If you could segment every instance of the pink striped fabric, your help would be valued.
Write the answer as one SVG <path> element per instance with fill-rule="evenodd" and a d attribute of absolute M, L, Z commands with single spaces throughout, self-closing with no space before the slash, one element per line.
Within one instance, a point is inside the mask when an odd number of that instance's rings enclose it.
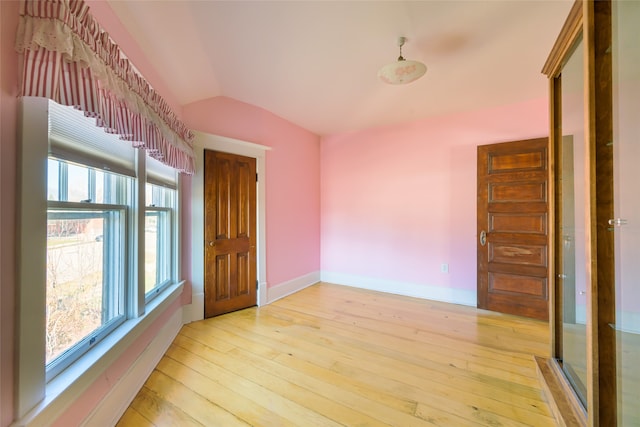
<path fill-rule="evenodd" d="M 192 142 L 193 134 L 178 118 L 163 99 L 134 68 L 120 49 L 94 19 L 83 0 L 23 0 L 16 47 L 23 55 L 24 64 L 21 91 L 22 96 L 45 97 L 64 105 L 72 106 L 83 111 L 86 116 L 96 118 L 97 125 L 125 140 L 131 141 L 134 146 L 145 148 L 151 156 L 183 173 L 192 174 L 196 171 Z"/>

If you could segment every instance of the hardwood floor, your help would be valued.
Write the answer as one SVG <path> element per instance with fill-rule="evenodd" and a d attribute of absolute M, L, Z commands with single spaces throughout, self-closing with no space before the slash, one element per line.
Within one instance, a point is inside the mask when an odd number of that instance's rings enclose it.
<path fill-rule="evenodd" d="M 253 308 L 185 325 L 119 422 L 117 426 L 241 426 L 380 426 L 555 426 L 538 380 L 533 355 L 549 357 L 548 324 L 538 321 L 460 306 L 321 283 L 261 308 Z"/>

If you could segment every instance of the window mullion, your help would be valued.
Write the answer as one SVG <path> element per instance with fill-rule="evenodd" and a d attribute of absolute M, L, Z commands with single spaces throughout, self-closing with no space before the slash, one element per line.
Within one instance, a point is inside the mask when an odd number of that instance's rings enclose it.
<path fill-rule="evenodd" d="M 115 252 L 118 245 L 116 235 L 117 231 L 115 222 L 113 218 L 113 212 L 108 213 L 109 219 L 103 223 L 103 242 L 104 246 L 103 253 L 103 270 L 104 278 L 102 284 L 103 301 L 102 314 L 102 324 L 104 324 L 111 318 L 114 311 L 114 302 L 113 298 L 116 296 L 113 291 L 114 285 L 117 281 L 114 272 L 110 266 L 115 266 L 117 261 Z"/>
<path fill-rule="evenodd" d="M 146 181 L 145 179 L 146 173 L 145 154 L 144 150 L 136 150 L 136 174 L 137 178 L 134 182 L 132 206 L 132 215 L 130 215 L 130 223 L 129 244 L 130 252 L 129 287 L 128 291 L 129 299 L 129 307 L 128 309 L 130 317 L 138 317 L 145 313 L 145 292 L 144 283 L 145 271 L 144 267 L 145 257 L 145 232 L 144 228 L 145 220 Z"/>
<path fill-rule="evenodd" d="M 164 256 L 166 251 L 170 251 L 171 245 L 172 216 L 169 210 L 166 214 L 166 221 L 168 224 L 168 228 L 162 227 L 158 232 L 157 253 L 162 254 L 158 271 L 163 275 L 157 279 L 159 283 L 162 278 L 171 278 L 170 263 L 171 265 L 171 257 Z"/>
<path fill-rule="evenodd" d="M 96 173 L 94 169 L 89 169 L 88 172 L 88 198 L 90 202 L 97 202 L 96 191 Z"/>
<path fill-rule="evenodd" d="M 65 162 L 58 162 L 59 168 L 59 189 L 58 200 L 63 201 L 68 201 L 68 164 Z"/>

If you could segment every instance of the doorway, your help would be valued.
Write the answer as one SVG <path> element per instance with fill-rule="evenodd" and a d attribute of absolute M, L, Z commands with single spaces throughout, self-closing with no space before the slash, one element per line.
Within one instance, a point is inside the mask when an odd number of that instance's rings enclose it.
<path fill-rule="evenodd" d="M 253 306 L 257 303 L 256 250 L 257 225 L 256 220 L 256 159 L 249 157 L 209 150 L 204 150 L 204 294 L 205 298 L 204 311 L 205 318 Z"/>
<path fill-rule="evenodd" d="M 478 263 L 478 308 L 544 320 L 548 320 L 548 199 L 548 138 L 535 139 L 479 146 L 477 159 L 478 163 L 477 217 L 478 237 L 477 245 Z"/>

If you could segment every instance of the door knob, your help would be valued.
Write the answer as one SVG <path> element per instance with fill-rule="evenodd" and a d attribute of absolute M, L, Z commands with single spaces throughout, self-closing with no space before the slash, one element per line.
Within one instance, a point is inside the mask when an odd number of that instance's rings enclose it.
<path fill-rule="evenodd" d="M 487 245 L 486 244 L 487 234 L 485 230 L 482 230 L 480 234 L 480 244 L 483 246 Z"/>
<path fill-rule="evenodd" d="M 210 241 L 209 240 L 208 245 L 211 247 L 215 246 L 215 241 Z"/>

